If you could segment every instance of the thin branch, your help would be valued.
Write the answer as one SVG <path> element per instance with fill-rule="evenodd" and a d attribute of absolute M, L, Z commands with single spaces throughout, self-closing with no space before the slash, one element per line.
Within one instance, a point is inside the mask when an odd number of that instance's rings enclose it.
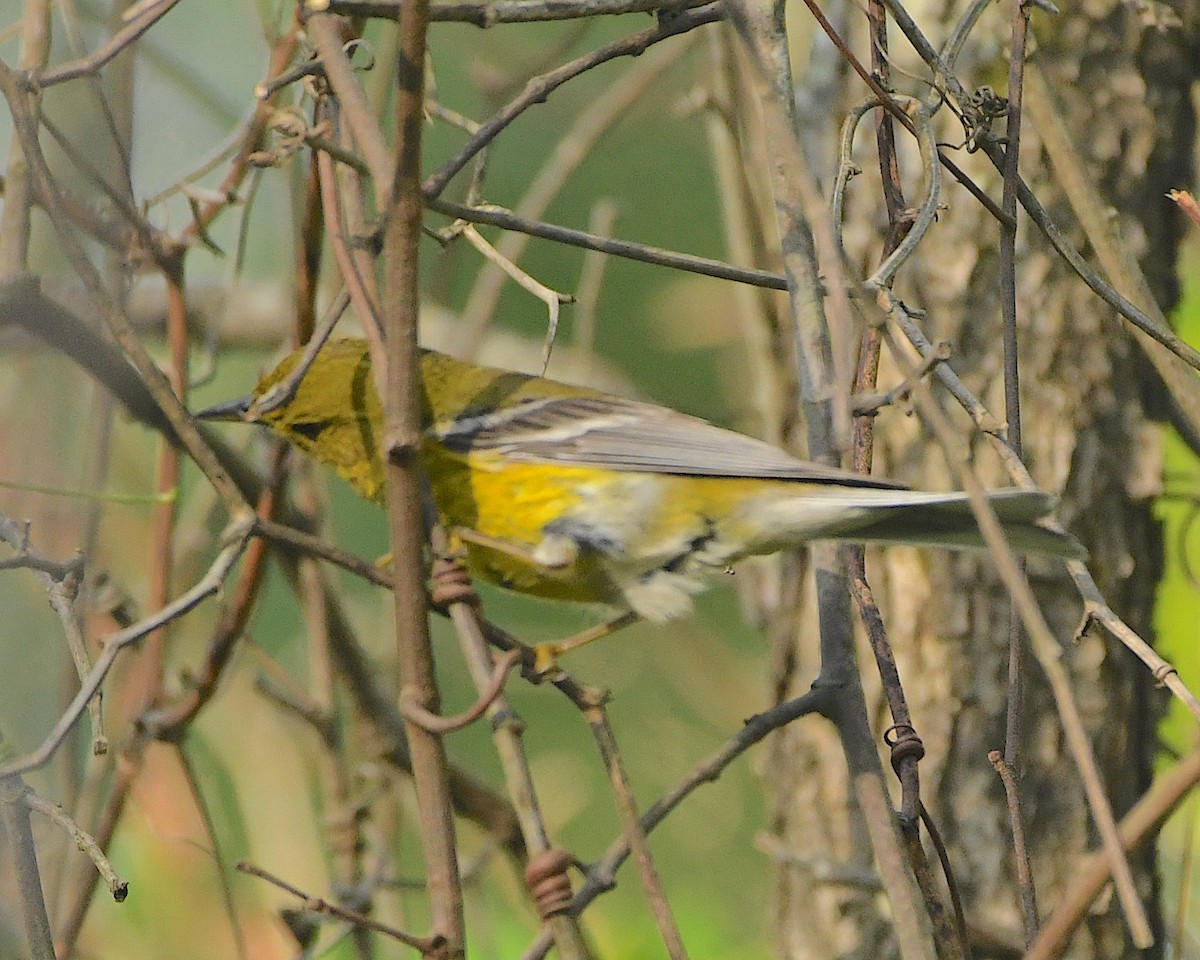
<path fill-rule="evenodd" d="M 112 635 L 104 642 L 102 652 L 77 694 L 38 749 L 23 758 L 0 765 L 0 778 L 38 768 L 48 761 L 63 741 L 97 691 L 123 649 L 139 641 L 153 631 L 188 612 L 209 596 L 217 593 L 229 571 L 241 554 L 252 526 L 242 520 L 230 524 L 223 537 L 226 543 L 206 573 L 194 586 L 158 611 L 133 626 Z"/>
<path fill-rule="evenodd" d="M 1030 947 L 1037 935 L 1039 921 L 1035 887 L 1033 881 L 1031 864 L 1025 838 L 1019 790 L 1012 767 L 1006 758 L 998 751 L 992 750 L 988 757 L 1001 779 L 1004 788 L 1009 814 L 1009 819 L 1013 834 L 1013 853 L 1023 918 L 1026 949 Z"/>
<path fill-rule="evenodd" d="M 645 832 L 638 818 L 637 809 L 615 738 L 602 702 L 585 709 L 585 717 L 593 734 L 608 773 L 624 828 L 626 840 L 634 854 L 644 889 L 669 956 L 674 960 L 686 960 L 688 955 L 651 855 Z"/>
<path fill-rule="evenodd" d="M 1043 925 L 1037 939 L 1025 955 L 1024 960 L 1052 960 L 1063 955 L 1074 933 L 1087 917 L 1089 908 L 1113 877 L 1111 857 L 1105 852 L 1096 852 L 1084 859 L 1072 872 L 1073 881 L 1063 893 L 1058 905 Z M 1121 820 L 1119 836 L 1122 849 L 1131 852 L 1156 833 L 1157 829 L 1200 782 L 1200 750 L 1188 755 L 1177 765 L 1157 779 L 1150 789 Z"/>
<path fill-rule="evenodd" d="M 471 207 L 437 198 L 426 200 L 428 208 L 445 215 L 470 222 L 487 224 L 629 259 L 776 290 L 787 290 L 787 281 L 781 275 L 767 271 L 743 268 L 707 258 L 674 252 L 647 245 L 618 240 L 520 217 L 509 210 L 493 205 Z"/>
<path fill-rule="evenodd" d="M 511 799 L 529 858 L 527 870 L 535 870 L 535 860 L 559 862 L 549 837 L 522 738 L 525 725 L 505 696 L 501 687 L 486 706 L 494 741 L 504 774 L 506 788 Z M 485 623 L 480 616 L 477 598 L 465 569 L 460 562 L 448 558 L 448 539 L 443 528 L 437 525 L 431 534 L 435 557 L 433 576 L 434 601 L 445 605 L 476 688 L 482 694 L 486 693 L 490 677 L 496 669 L 485 634 Z M 547 918 L 548 928 L 560 956 L 567 960 L 589 960 L 591 953 L 575 918 L 560 910 L 552 910 Z M 525 650 L 515 646 L 504 654 L 515 662 L 525 659 Z M 560 895 L 570 898 L 569 880 L 565 880 L 567 889 Z"/>
<path fill-rule="evenodd" d="M 680 10 L 704 5 L 710 0 L 457 0 L 457 2 L 438 2 L 430 4 L 430 21 L 470 23 L 482 28 L 503 24 L 555 21 L 609 15 L 654 12 L 668 16 L 677 14 Z M 403 0 L 306 0 L 304 5 L 311 11 L 327 11 L 343 15 L 397 19 L 404 4 Z"/>
<path fill-rule="evenodd" d="M 493 117 L 480 125 L 480 129 L 433 174 L 426 178 L 421 189 L 426 201 L 439 197 L 449 182 L 472 158 L 525 110 L 546 100 L 553 91 L 575 77 L 604 63 L 623 56 L 638 56 L 655 43 L 720 19 L 722 14 L 721 2 L 712 2 L 661 20 L 655 27 L 615 41 L 528 82 L 521 94 L 504 107 Z"/>
<path fill-rule="evenodd" d="M 242 860 L 236 865 L 239 871 L 262 879 L 302 900 L 306 909 L 318 913 L 331 915 L 350 923 L 385 935 L 420 952 L 424 957 L 438 954 L 445 941 L 439 934 L 429 937 L 418 937 L 350 909 L 309 894 L 260 867 Z"/>
<path fill-rule="evenodd" d="M 529 220 L 541 219 L 570 176 L 589 155 L 600 137 L 627 115 L 631 107 L 639 101 L 662 73 L 688 52 L 693 34 L 674 44 L 658 46 L 637 59 L 576 117 L 530 180 L 529 186 L 513 210 L 514 215 Z M 478 273 L 461 313 L 465 356 L 474 356 L 487 325 L 492 319 L 503 285 L 503 273 L 493 268 L 485 268 Z M 507 260 L 516 264 L 529 242 L 529 234 L 513 231 L 501 238 L 495 249 Z M 611 231 L 590 231 L 608 237 Z"/>
<path fill-rule="evenodd" d="M 41 814 L 49 819 L 69 836 L 76 847 L 92 861 L 115 902 L 120 903 L 127 898 L 129 884 L 118 875 L 112 864 L 94 838 L 80 827 L 64 810 L 60 805 L 48 802 L 29 789 L 24 795 L 23 800 L 30 810 Z"/>
<path fill-rule="evenodd" d="M 31 87 L 43 89 L 62 82 L 95 73 L 130 46 L 173 8 L 180 0 L 156 0 L 141 3 L 135 17 L 96 51 L 88 56 L 50 69 L 31 71 L 27 80 Z"/>

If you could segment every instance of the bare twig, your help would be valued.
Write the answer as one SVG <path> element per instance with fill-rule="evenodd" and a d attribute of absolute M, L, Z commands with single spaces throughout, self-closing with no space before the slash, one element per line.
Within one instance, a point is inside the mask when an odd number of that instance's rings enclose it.
<path fill-rule="evenodd" d="M 128 896 L 128 882 L 121 878 L 94 838 L 80 827 L 63 809 L 60 805 L 51 803 L 29 790 L 24 795 L 23 800 L 30 810 L 46 816 L 69 836 L 77 848 L 92 861 L 115 902 L 123 902 Z"/>
<path fill-rule="evenodd" d="M 531 180 L 528 188 L 514 209 L 514 215 L 531 221 L 540 219 L 570 176 L 586 158 L 598 139 L 621 119 L 667 68 L 676 63 L 691 47 L 691 35 L 674 44 L 658 46 L 640 57 L 591 104 L 584 109 L 565 132 Z M 477 275 L 462 311 L 462 318 L 465 355 L 474 356 L 487 325 L 492 319 L 503 284 L 503 274 L 495 268 L 484 268 Z M 529 234 L 511 230 L 497 245 L 498 253 L 514 264 L 521 257 L 529 241 Z M 608 237 L 610 231 L 590 231 Z"/>
<path fill-rule="evenodd" d="M 439 934 L 429 937 L 418 937 L 362 914 L 310 894 L 258 866 L 242 861 L 237 864 L 237 870 L 262 879 L 304 901 L 305 908 L 317 913 L 329 914 L 345 921 L 383 934 L 403 944 L 419 951 L 425 956 L 433 956 L 445 945 Z"/>
<path fill-rule="evenodd" d="M 216 593 L 244 548 L 251 526 L 245 521 L 231 523 L 224 537 L 226 544 L 203 577 L 190 589 L 156 612 L 133 626 L 110 636 L 104 643 L 102 652 L 73 700 L 38 749 L 21 759 L 0 765 L 0 778 L 39 767 L 49 760 L 97 691 L 122 650 L 139 641 L 154 630 L 188 612 L 209 596 Z"/>
<path fill-rule="evenodd" d="M 757 286 L 780 290 L 787 289 L 786 279 L 768 271 L 743 268 L 707 258 L 669 251 L 647 245 L 618 240 L 520 217 L 509 210 L 492 205 L 471 207 L 437 198 L 426 201 L 429 208 L 445 215 L 471 222 L 487 224 L 629 259 Z"/>
<path fill-rule="evenodd" d="M 1085 920 L 1089 907 L 1113 877 L 1113 862 L 1106 852 L 1099 851 L 1087 857 L 1073 872 L 1073 880 L 1055 909 L 1043 924 L 1037 939 L 1026 953 L 1024 960 L 1049 960 L 1062 956 L 1073 934 Z M 1133 850 L 1155 833 L 1157 827 L 1166 819 L 1200 782 L 1200 750 L 1190 754 L 1168 772 L 1162 775 L 1121 821 L 1119 835 L 1122 848 L 1127 851 Z"/>
<path fill-rule="evenodd" d="M 573 296 L 556 291 L 537 280 L 519 267 L 485 239 L 471 223 L 463 226 L 461 233 L 468 241 L 489 263 L 493 264 L 525 290 L 544 303 L 548 311 L 547 330 L 544 343 L 541 373 L 546 370 L 557 331 L 561 304 L 574 302 Z"/>
<path fill-rule="evenodd" d="M 634 854 L 645 891 L 666 949 L 672 960 L 686 960 L 688 955 L 664 891 L 646 839 L 646 834 L 638 818 L 637 809 L 615 738 L 602 703 L 597 703 L 586 709 L 584 713 L 608 772 L 624 827 L 626 840 Z"/>
<path fill-rule="evenodd" d="M 679 10 L 703 5 L 710 0 L 451 0 L 430 4 L 430 22 L 469 22 L 483 29 L 500 24 L 554 21 L 608 15 L 655 12 L 674 16 Z M 305 5 L 311 11 L 326 10 L 344 15 L 397 19 L 404 0 L 306 0 Z"/>
<path fill-rule="evenodd" d="M 657 26 L 613 42 L 530 81 L 520 95 L 508 104 L 491 119 L 480 125 L 479 131 L 448 159 L 438 171 L 428 177 L 422 185 L 422 193 L 427 200 L 439 197 L 451 179 L 485 146 L 526 109 L 545 100 L 554 90 L 575 77 L 605 62 L 624 56 L 638 56 L 655 43 L 716 21 L 721 18 L 721 3 L 712 2 L 661 20 Z"/>
<path fill-rule="evenodd" d="M 524 725 L 499 687 L 486 706 L 493 732 L 493 738 L 504 773 L 506 785 L 528 854 L 527 875 L 539 858 L 557 863 L 562 857 L 555 857 L 522 741 Z M 482 694 L 486 693 L 496 668 L 488 648 L 484 622 L 479 614 L 477 598 L 462 563 L 448 557 L 448 541 L 444 528 L 438 526 L 433 529 L 432 540 L 436 557 L 433 574 L 434 599 L 446 606 L 476 688 Z M 555 908 L 548 916 L 548 930 L 559 953 L 566 960 L 587 960 L 591 955 L 575 917 Z M 515 646 L 504 655 L 513 662 L 526 661 L 526 650 Z M 569 898 L 569 879 L 562 875 L 559 880 L 566 888 L 558 893 Z"/>
<path fill-rule="evenodd" d="M 521 650 L 510 650 L 501 655 L 475 703 L 465 711 L 455 716 L 442 716 L 426 710 L 418 704 L 406 701 L 402 695 L 400 703 L 401 712 L 405 719 L 422 727 L 432 733 L 442 735 L 465 728 L 484 715 L 502 693 L 509 672 L 521 661 Z"/>
<path fill-rule="evenodd" d="M 162 18 L 177 4 L 179 0 L 157 0 L 140 4 L 136 16 L 122 29 L 115 34 L 94 53 L 84 58 L 46 70 L 33 71 L 27 81 L 36 88 L 44 88 L 79 77 L 94 74 L 132 44 Z"/>
<path fill-rule="evenodd" d="M 1031 865 L 1025 838 L 1019 790 L 1012 767 L 1005 757 L 998 751 L 990 751 L 989 758 L 1001 779 L 1005 792 L 1009 813 L 1009 820 L 1013 830 L 1013 851 L 1023 916 L 1026 948 L 1030 946 L 1037 935 L 1039 921 L 1037 909 L 1036 892 L 1033 882 Z"/>

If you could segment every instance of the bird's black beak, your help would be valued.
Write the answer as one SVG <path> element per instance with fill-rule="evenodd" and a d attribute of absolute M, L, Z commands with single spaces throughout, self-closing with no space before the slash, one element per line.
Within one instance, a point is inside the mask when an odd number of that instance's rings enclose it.
<path fill-rule="evenodd" d="M 253 394 L 241 398 L 217 404 L 193 414 L 197 419 L 215 421 L 224 421 L 247 422 L 247 416 L 253 400 Z"/>

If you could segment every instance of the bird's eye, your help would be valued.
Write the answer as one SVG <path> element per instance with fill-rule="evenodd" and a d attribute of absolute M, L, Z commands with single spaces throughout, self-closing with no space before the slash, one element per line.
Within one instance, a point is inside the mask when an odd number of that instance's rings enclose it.
<path fill-rule="evenodd" d="M 315 443 L 328 425 L 326 421 L 304 421 L 291 424 L 291 431 L 309 441 Z"/>

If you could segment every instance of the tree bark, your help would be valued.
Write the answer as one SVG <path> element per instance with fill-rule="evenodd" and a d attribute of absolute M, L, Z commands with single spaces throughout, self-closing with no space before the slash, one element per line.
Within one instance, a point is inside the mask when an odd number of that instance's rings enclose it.
<path fill-rule="evenodd" d="M 1025 459 L 1041 487 L 1064 497 L 1059 515 L 1091 551 L 1090 568 L 1112 607 L 1147 640 L 1164 547 L 1149 502 L 1160 486 L 1161 387 L 1115 315 L 1085 287 L 1021 215 L 1017 275 Z M 986 556 L 892 548 L 868 554 L 868 573 L 884 614 L 913 717 L 928 753 L 921 764 L 921 797 L 945 837 L 978 956 L 1019 956 L 1024 938 L 1004 792 L 987 754 L 1004 748 L 1010 605 Z M 1160 305 L 1169 310 L 1179 293 L 1173 272 L 1181 220 L 1163 194 L 1190 184 L 1195 125 L 1188 86 L 1196 79 L 1197 14 L 1180 3 L 1142 9 L 1114 1 L 1067 7 L 1055 18 L 1034 11 L 1035 59 L 1051 78 L 1052 92 L 1101 196 L 1116 209 L 1123 240 L 1141 261 Z M 780 871 L 775 908 L 779 956 L 788 958 L 883 957 L 895 953 L 883 900 L 875 889 L 814 879 L 815 867 L 870 869 L 871 855 L 848 788 L 837 738 L 825 723 L 809 718 L 777 735 L 767 767 L 770 826 L 789 858 Z M 947 181 L 944 212 L 897 285 L 904 301 L 927 312 L 927 337 L 950 342 L 953 368 L 999 418 L 1004 410 L 997 279 L 997 225 L 962 189 Z M 1057 564 L 1033 559 L 1028 572 L 1064 655 L 1115 814 L 1122 815 L 1148 786 L 1163 696 L 1144 665 L 1111 638 L 1093 629 L 1072 643 L 1082 608 L 1073 585 Z M 1026 657 L 1018 772 L 1025 825 L 1042 917 L 1052 909 L 1080 854 L 1097 846 L 1095 831 L 1047 684 L 1032 657 Z M 918 422 L 891 409 L 877 418 L 875 455 L 878 471 L 924 488 L 944 488 L 952 482 L 943 457 Z M 777 694 L 788 698 L 806 690 L 816 672 L 811 589 L 802 588 L 774 626 Z M 852 183 L 846 226 L 847 244 L 865 276 L 872 271 L 886 224 L 871 136 L 860 129 L 856 161 L 869 174 Z M 989 82 L 1002 94 L 1010 6 L 985 12 L 956 71 L 968 88 Z M 1022 174 L 1078 248 L 1087 250 L 1031 123 L 1022 132 Z M 1115 896 L 1098 904 L 1069 950 L 1071 958 L 1121 957 L 1132 949 Z M 1131 863 L 1152 919 L 1158 915 L 1153 853 L 1144 849 Z M 859 652 L 879 734 L 892 724 L 865 644 Z M 845 111 L 830 111 L 826 101 L 801 122 L 814 143 L 827 141 Z M 959 151 L 952 156 L 997 200 L 1001 178 L 978 157 Z M 976 441 L 977 461 L 996 485 L 1005 479 L 985 441 Z M 864 97 L 860 79 L 844 70 L 841 90 L 846 106 Z M 948 13 L 937 33 L 928 14 L 920 22 L 937 44 L 953 25 Z M 961 128 L 947 115 L 938 134 L 942 142 L 961 140 Z M 918 168 L 913 149 L 900 157 L 910 174 Z M 910 205 L 921 195 L 918 182 L 905 182 Z M 897 382 L 885 365 L 881 387 Z M 925 94 L 898 74 L 897 85 Z"/>

